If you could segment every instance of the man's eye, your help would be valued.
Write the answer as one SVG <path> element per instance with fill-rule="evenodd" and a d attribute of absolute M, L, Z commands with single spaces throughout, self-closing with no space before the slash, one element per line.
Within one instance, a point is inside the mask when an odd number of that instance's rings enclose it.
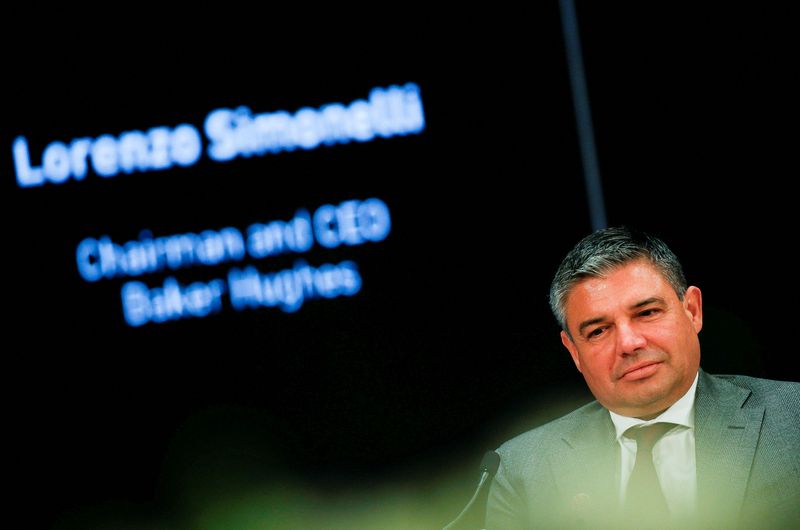
<path fill-rule="evenodd" d="M 604 329 L 605 328 L 597 328 L 593 330 L 588 334 L 588 338 L 594 338 L 598 336 L 603 333 Z"/>
<path fill-rule="evenodd" d="M 638 314 L 641 316 L 650 316 L 657 313 L 658 311 L 658 309 L 654 309 L 648 309 L 643 311 Z"/>

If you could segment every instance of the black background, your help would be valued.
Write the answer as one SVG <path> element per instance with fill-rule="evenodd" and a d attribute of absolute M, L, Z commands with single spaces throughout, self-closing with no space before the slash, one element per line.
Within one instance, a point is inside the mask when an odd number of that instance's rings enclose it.
<path fill-rule="evenodd" d="M 418 506 L 431 508 L 430 525 L 444 525 L 468 498 L 482 452 L 590 397 L 561 344 L 546 303 L 548 283 L 561 258 L 590 228 L 557 4 L 516 11 L 494 9 L 440 14 L 407 6 L 371 12 L 338 10 L 312 21 L 302 12 L 251 13 L 232 6 L 190 13 L 130 12 L 74 25 L 57 14 L 25 14 L 9 40 L 2 162 L 7 271 L 6 424 L 13 442 L 12 461 L 33 527 L 201 527 L 193 513 L 234 491 L 298 481 L 323 497 L 348 491 L 352 500 L 372 489 L 417 482 L 424 493 L 444 488 L 446 497 L 417 499 Z M 785 14 L 772 8 L 577 3 L 609 225 L 635 225 L 662 236 L 683 260 L 688 280 L 703 289 L 706 321 L 701 337 L 706 371 L 798 380 L 790 334 L 795 300 L 792 141 L 786 130 L 795 124 Z M 384 199 L 392 214 L 393 229 L 385 242 L 309 253 L 309 263 L 357 260 L 365 284 L 356 297 L 308 302 L 296 315 L 268 308 L 130 329 L 122 321 L 118 280 L 86 284 L 74 269 L 74 248 L 82 238 L 107 234 L 117 241 L 133 239 L 143 227 L 165 235 L 290 218 L 297 208 L 371 197 Z M 10 147 L 14 137 L 25 134 L 35 158 L 49 141 L 202 121 L 211 109 L 247 105 L 256 113 L 364 99 L 372 87 L 417 82 L 428 122 L 423 134 L 217 163 L 205 157 L 194 167 L 25 189 L 16 187 Z M 180 280 L 206 280 L 226 274 L 224 268 L 184 270 Z M 257 263 L 265 271 L 291 266 L 292 259 L 280 257 Z M 323 511 L 331 504 L 309 502 L 302 509 Z M 265 512 L 280 511 L 278 500 L 261 504 Z"/>

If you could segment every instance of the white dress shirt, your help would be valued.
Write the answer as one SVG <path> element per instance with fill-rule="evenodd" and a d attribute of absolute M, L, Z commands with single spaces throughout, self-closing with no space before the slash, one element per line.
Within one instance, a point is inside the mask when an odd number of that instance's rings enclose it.
<path fill-rule="evenodd" d="M 662 422 L 667 422 L 677 424 L 657 441 L 653 448 L 654 465 L 670 512 L 674 517 L 689 516 L 693 514 L 696 508 L 696 468 L 694 422 L 695 413 L 694 406 L 698 376 L 696 376 L 692 386 L 679 400 L 657 417 L 647 421 L 632 417 L 622 416 L 610 411 L 610 415 L 615 427 L 617 439 L 621 449 L 620 500 L 624 504 L 627 485 L 635 464 L 637 448 L 636 441 L 625 436 L 624 432 L 632 426 L 647 425 Z"/>

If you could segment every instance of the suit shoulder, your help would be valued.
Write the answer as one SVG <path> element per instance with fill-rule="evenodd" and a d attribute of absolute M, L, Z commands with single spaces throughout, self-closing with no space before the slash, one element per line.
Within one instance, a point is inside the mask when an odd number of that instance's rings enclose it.
<path fill-rule="evenodd" d="M 725 386 L 741 389 L 736 398 L 737 402 L 742 409 L 758 409 L 763 408 L 765 412 L 765 426 L 769 431 L 780 432 L 782 437 L 790 436 L 795 440 L 800 440 L 800 430 L 795 427 L 800 419 L 800 383 L 774 380 L 738 375 L 723 375 L 712 377 L 716 386 L 721 389 Z"/>
<path fill-rule="evenodd" d="M 564 435 L 593 421 L 608 417 L 608 411 L 596 401 L 593 401 L 563 416 L 525 432 L 507 441 L 498 448 L 497 452 L 507 459 L 513 460 L 517 457 L 526 458 L 532 453 L 545 448 L 549 448 L 558 443 Z"/>
<path fill-rule="evenodd" d="M 752 394 L 748 402 L 751 404 L 770 406 L 774 405 L 782 408 L 791 405 L 800 405 L 800 383 L 795 382 L 774 380 L 740 375 L 720 375 L 715 376 L 743 389 L 750 390 Z"/>

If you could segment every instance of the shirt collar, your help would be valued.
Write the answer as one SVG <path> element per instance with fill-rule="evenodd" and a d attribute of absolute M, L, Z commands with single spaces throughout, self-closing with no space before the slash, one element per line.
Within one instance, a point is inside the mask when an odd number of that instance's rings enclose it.
<path fill-rule="evenodd" d="M 642 425 L 649 425 L 661 422 L 665 422 L 672 423 L 684 426 L 688 428 L 694 428 L 694 405 L 699 373 L 695 377 L 694 382 L 686 393 L 677 401 L 671 406 L 655 418 L 646 421 L 638 418 L 619 415 L 609 410 L 610 415 L 615 428 L 617 441 L 629 427 Z"/>

